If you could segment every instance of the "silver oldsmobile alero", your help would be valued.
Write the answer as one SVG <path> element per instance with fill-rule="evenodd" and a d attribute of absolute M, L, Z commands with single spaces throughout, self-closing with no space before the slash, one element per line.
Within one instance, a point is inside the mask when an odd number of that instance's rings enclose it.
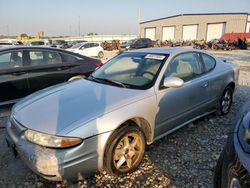
<path fill-rule="evenodd" d="M 100 68 L 88 78 L 53 86 L 35 93 L 25 98 L 14 106 L 7 127 L 6 139 L 8 144 L 34 172 L 47 179 L 56 181 L 67 180 L 76 180 L 90 175 L 97 171 L 106 170 L 109 174 L 120 175 L 134 171 L 143 159 L 146 145 L 172 132 L 201 117 L 216 111 L 223 115 L 229 112 L 239 73 L 239 67 L 221 60 L 207 53 L 190 49 L 176 48 L 150 48 L 125 52 L 113 58 Z"/>

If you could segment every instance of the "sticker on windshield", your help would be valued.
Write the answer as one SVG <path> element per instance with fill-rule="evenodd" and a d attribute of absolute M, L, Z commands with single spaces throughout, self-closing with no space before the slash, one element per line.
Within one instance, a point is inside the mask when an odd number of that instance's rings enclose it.
<path fill-rule="evenodd" d="M 149 54 L 144 57 L 148 59 L 162 60 L 166 57 L 163 55 Z"/>

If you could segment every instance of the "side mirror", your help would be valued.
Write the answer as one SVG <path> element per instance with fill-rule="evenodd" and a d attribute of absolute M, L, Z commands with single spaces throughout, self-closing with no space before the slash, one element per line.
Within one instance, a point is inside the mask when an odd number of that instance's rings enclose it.
<path fill-rule="evenodd" d="M 177 77 L 166 77 L 163 82 L 163 87 L 166 88 L 178 88 L 183 86 L 184 85 L 184 81 L 181 79 Z"/>

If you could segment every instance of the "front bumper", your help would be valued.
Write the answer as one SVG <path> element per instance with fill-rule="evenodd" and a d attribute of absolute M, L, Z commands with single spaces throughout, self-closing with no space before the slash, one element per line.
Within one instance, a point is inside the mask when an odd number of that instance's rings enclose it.
<path fill-rule="evenodd" d="M 53 149 L 40 146 L 32 143 L 28 141 L 24 138 L 24 131 L 27 129 L 21 125 L 17 121 L 12 120 L 7 123 L 7 132 L 6 139 L 9 146 L 16 150 L 21 159 L 30 167 L 32 171 L 46 179 L 54 181 L 59 181 L 63 180 L 76 181 L 90 176 L 97 171 L 98 167 L 98 157 L 97 146 L 98 136 L 94 136 L 83 141 L 83 143 L 75 147 L 64 149 Z"/>
<path fill-rule="evenodd" d="M 248 172 L 250 173 L 250 154 L 245 152 L 242 147 L 239 141 L 237 133 L 235 133 L 234 136 L 234 144 L 235 150 L 237 154 L 237 156 L 238 156 L 241 163 Z"/>

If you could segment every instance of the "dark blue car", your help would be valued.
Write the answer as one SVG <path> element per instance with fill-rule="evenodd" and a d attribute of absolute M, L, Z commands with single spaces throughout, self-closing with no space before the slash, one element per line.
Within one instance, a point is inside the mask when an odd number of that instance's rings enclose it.
<path fill-rule="evenodd" d="M 243 107 L 240 111 L 236 117 L 235 128 L 233 132 L 229 135 L 227 143 L 219 158 L 215 172 L 214 181 L 214 188 L 250 188 L 250 99 Z"/>

